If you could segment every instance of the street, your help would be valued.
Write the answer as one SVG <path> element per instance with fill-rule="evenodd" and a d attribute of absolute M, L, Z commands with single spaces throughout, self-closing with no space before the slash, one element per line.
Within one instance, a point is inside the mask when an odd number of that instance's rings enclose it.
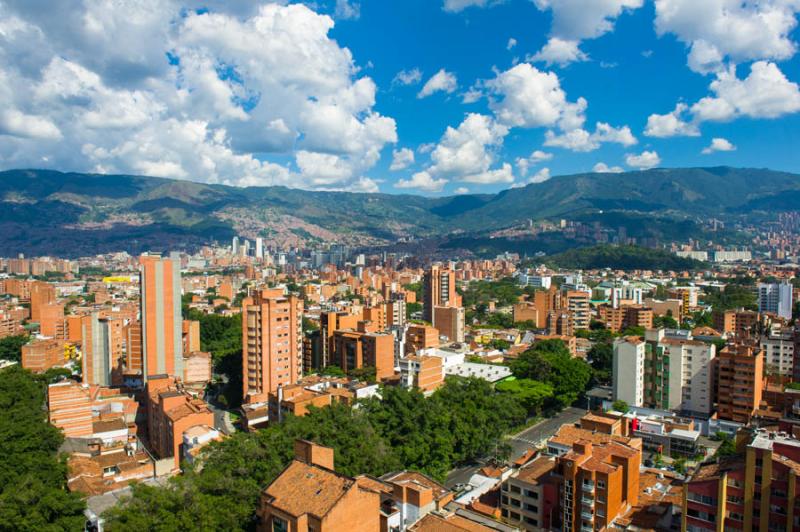
<path fill-rule="evenodd" d="M 560 412 L 556 417 L 546 419 L 514 435 L 506 438 L 512 448 L 511 461 L 515 460 L 524 454 L 530 448 L 537 447 L 554 434 L 561 425 L 575 423 L 587 412 L 583 408 L 570 407 Z M 469 480 L 484 464 L 479 462 L 451 470 L 445 483 L 445 487 L 452 488 L 459 484 L 466 484 Z"/>

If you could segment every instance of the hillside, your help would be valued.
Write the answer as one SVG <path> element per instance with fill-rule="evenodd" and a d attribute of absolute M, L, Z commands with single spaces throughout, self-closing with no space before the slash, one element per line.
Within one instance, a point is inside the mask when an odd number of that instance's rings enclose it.
<path fill-rule="evenodd" d="M 488 194 L 433 198 L 423 196 L 309 191 L 279 187 L 240 188 L 142 176 L 65 173 L 49 170 L 11 170 L 0 173 L 0 256 L 18 253 L 76 256 L 123 249 L 132 251 L 194 248 L 210 241 L 228 241 L 235 233 L 250 238 L 261 236 L 278 247 L 334 240 L 365 246 L 388 244 L 409 236 L 418 239 L 436 238 L 445 245 L 457 239 L 461 248 L 488 236 L 489 231 L 511 227 L 532 220 L 566 218 L 629 228 L 658 238 L 683 237 L 698 232 L 697 221 L 709 215 L 735 217 L 793 208 L 793 198 L 800 197 L 800 176 L 773 170 L 721 168 L 660 169 L 620 174 L 581 174 L 555 177 L 547 182 Z"/>

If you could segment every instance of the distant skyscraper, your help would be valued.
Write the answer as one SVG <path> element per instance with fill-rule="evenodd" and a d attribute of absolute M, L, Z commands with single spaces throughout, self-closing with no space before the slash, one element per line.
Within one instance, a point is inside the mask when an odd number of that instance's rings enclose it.
<path fill-rule="evenodd" d="M 249 240 L 245 239 L 243 242 L 242 249 L 242 256 L 249 256 L 250 250 L 250 244 Z"/>
<path fill-rule="evenodd" d="M 255 258 L 258 259 L 262 259 L 264 254 L 263 243 L 263 238 L 259 237 L 257 237 L 255 243 Z"/>
<path fill-rule="evenodd" d="M 104 386 L 111 386 L 112 358 L 111 354 L 112 348 L 111 328 L 108 320 L 100 318 L 98 311 L 81 317 L 82 375 L 84 384 L 94 384 Z"/>
<path fill-rule="evenodd" d="M 764 313 L 771 313 L 786 319 L 791 319 L 792 315 L 792 299 L 793 288 L 791 284 L 787 283 L 760 283 L 758 289 L 758 294 L 759 312 Z"/>
<path fill-rule="evenodd" d="M 245 402 L 258 402 L 266 400 L 270 392 L 276 392 L 280 387 L 295 383 L 302 375 L 302 332 L 301 328 L 303 305 L 302 300 L 294 295 L 286 296 L 278 289 L 258 291 L 254 297 L 245 298 L 242 303 L 243 345 L 243 393 Z"/>
<path fill-rule="evenodd" d="M 180 267 L 172 261 L 156 255 L 142 255 L 140 259 L 140 279 L 143 367 L 143 376 L 146 381 L 150 375 L 166 374 L 179 377 L 183 375 L 181 293 Z"/>

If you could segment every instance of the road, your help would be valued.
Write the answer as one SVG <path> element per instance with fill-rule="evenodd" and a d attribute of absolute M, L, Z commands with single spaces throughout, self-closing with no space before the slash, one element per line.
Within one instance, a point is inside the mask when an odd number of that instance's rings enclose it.
<path fill-rule="evenodd" d="M 512 461 L 523 455 L 528 449 L 540 446 L 545 440 L 549 438 L 564 424 L 571 424 L 577 422 L 582 416 L 586 414 L 586 410 L 579 408 L 571 407 L 564 410 L 554 417 L 546 419 L 512 436 L 508 437 L 508 441 L 512 448 L 511 459 Z M 458 484 L 466 484 L 469 480 L 483 465 L 482 461 L 455 469 L 448 475 L 445 486 L 451 488 Z"/>

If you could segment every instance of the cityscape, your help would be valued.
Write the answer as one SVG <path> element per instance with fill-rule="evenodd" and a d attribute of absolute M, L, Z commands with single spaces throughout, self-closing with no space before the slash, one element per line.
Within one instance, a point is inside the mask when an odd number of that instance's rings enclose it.
<path fill-rule="evenodd" d="M 647 532 L 800 531 L 800 83 L 798 0 L 207 0 L 0 0 L 0 457 L 0 531 L 93 532 Z"/>

